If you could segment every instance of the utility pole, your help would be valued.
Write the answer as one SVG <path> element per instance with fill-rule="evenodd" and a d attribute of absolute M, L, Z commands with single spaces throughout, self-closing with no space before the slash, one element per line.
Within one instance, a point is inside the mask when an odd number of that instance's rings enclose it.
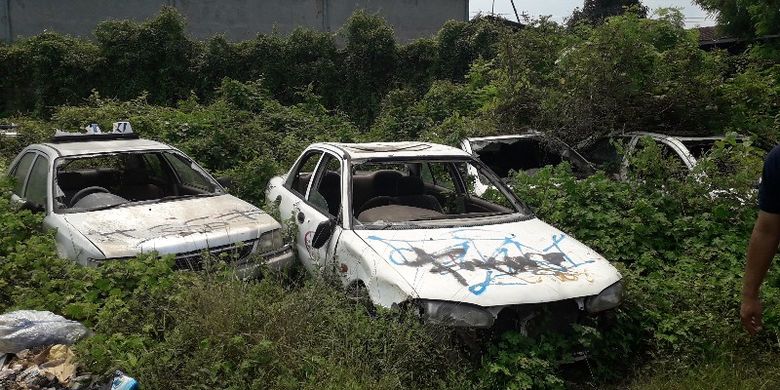
<path fill-rule="evenodd" d="M 515 5 L 514 0 L 510 0 L 512 6 L 518 23 L 520 23 L 519 15 Z"/>

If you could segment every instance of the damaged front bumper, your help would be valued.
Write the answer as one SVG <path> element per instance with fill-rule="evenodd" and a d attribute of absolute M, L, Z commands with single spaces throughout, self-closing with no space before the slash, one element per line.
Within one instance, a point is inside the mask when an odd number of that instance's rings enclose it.
<path fill-rule="evenodd" d="M 286 244 L 278 249 L 241 259 L 235 263 L 234 270 L 236 277 L 241 280 L 247 280 L 259 277 L 264 267 L 275 270 L 281 270 L 286 269 L 293 265 L 295 261 L 294 253 L 290 244 Z"/>
<path fill-rule="evenodd" d="M 430 322 L 452 327 L 485 328 L 513 328 L 519 330 L 524 334 L 534 333 L 533 329 L 542 326 L 550 330 L 559 331 L 578 321 L 582 315 L 597 315 L 615 308 L 621 304 L 623 299 L 623 286 L 622 281 L 618 281 L 594 296 L 567 299 L 556 301 L 525 304 L 485 307 L 459 302 L 418 299 L 413 302 L 419 309 L 422 316 Z M 540 324 L 539 322 L 552 322 L 552 324 Z"/>

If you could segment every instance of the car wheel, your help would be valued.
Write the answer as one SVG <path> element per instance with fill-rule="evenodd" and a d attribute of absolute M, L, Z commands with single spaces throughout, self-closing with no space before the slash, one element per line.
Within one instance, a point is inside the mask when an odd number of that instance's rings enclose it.
<path fill-rule="evenodd" d="M 363 282 L 359 281 L 350 285 L 346 290 L 346 294 L 347 298 L 355 304 L 365 309 L 369 316 L 375 317 L 377 313 L 376 308 L 372 301 L 368 292 L 367 288 Z"/>

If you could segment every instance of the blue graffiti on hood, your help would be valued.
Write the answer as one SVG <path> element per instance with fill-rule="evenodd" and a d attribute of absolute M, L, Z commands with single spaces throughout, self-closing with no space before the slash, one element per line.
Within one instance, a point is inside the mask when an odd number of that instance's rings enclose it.
<path fill-rule="evenodd" d="M 423 239 L 409 240 L 389 239 L 373 235 L 366 238 L 388 246 L 391 250 L 389 257 L 390 262 L 397 265 L 416 267 L 431 265 L 430 272 L 444 275 L 448 274 L 455 278 L 461 285 L 468 286 L 469 291 L 477 296 L 483 294 L 490 285 L 526 285 L 532 282 L 514 276 L 523 273 L 539 276 L 545 275 L 558 277 L 562 281 L 576 280 L 578 275 L 576 268 L 596 260 L 575 260 L 561 250 L 559 245 L 568 237 L 564 234 L 553 234 L 549 245 L 541 249 L 524 244 L 513 235 L 507 236 L 498 232 L 479 229 L 461 229 L 451 232 L 450 237 L 438 239 Z M 422 243 L 429 243 L 433 241 L 449 241 L 454 243 L 434 253 L 430 253 L 420 248 Z M 461 272 L 484 270 L 484 280 L 470 285 Z M 494 242 L 490 253 L 484 253 L 478 249 L 478 242 Z M 473 238 L 476 232 L 490 232 L 489 238 Z"/>

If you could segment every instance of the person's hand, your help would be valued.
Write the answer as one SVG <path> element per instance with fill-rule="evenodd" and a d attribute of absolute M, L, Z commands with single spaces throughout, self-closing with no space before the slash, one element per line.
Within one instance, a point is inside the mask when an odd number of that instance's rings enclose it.
<path fill-rule="evenodd" d="M 743 296 L 740 313 L 742 324 L 744 328 L 751 336 L 754 335 L 762 329 L 762 306 L 758 297 L 747 297 Z"/>

